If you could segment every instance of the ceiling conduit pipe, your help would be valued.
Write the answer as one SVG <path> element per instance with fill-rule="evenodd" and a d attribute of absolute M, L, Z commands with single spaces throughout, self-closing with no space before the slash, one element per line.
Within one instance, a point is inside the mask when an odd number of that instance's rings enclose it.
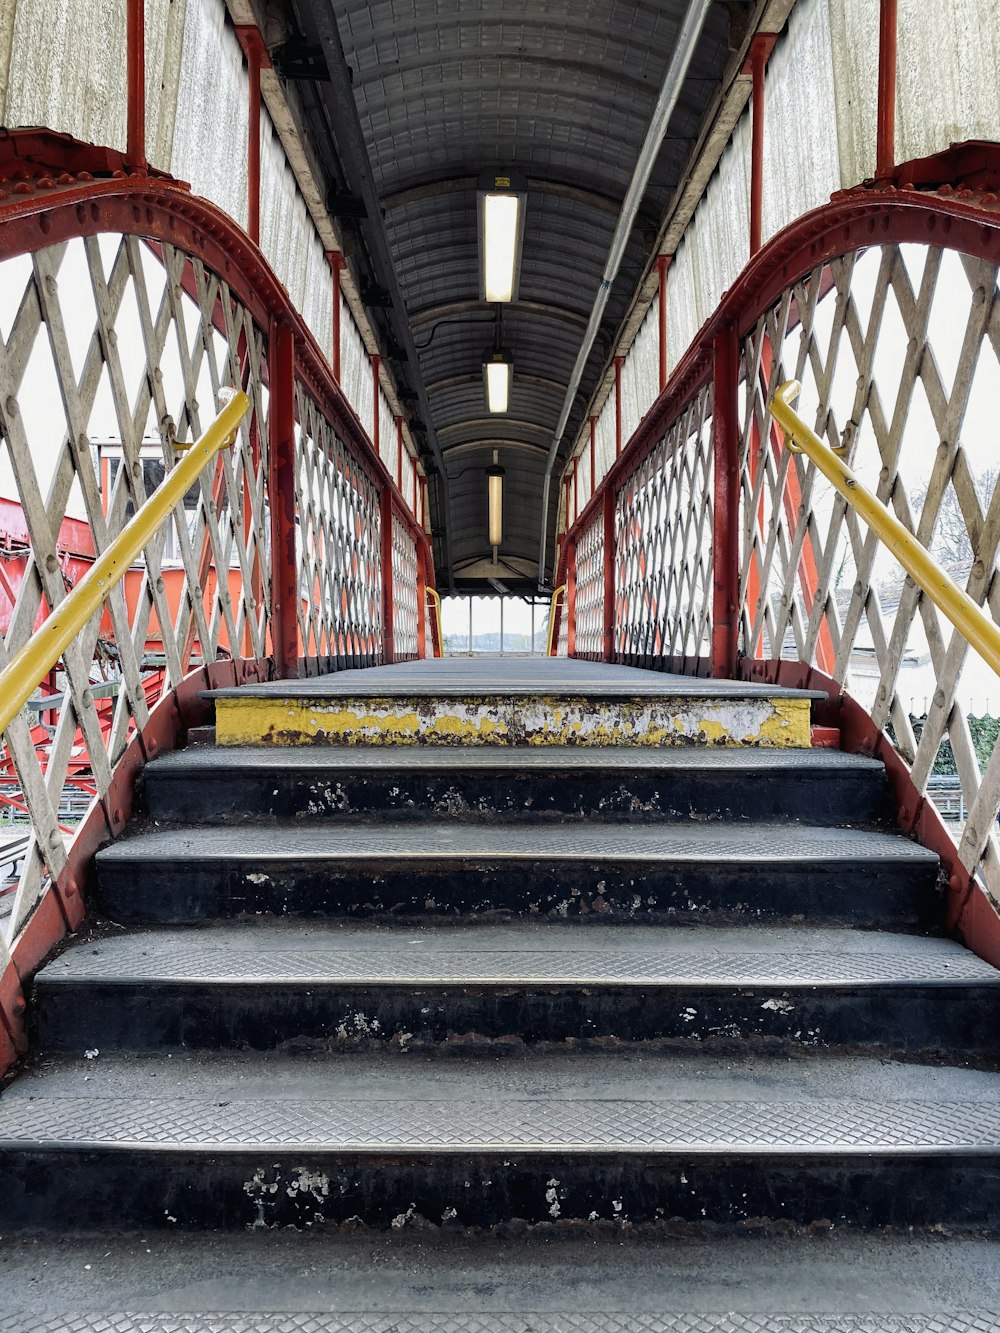
<path fill-rule="evenodd" d="M 549 452 L 543 486 L 538 583 L 540 591 L 545 589 L 545 570 L 550 483 L 558 451 L 583 374 L 597 335 L 612 285 L 617 275 L 640 205 L 682 87 L 712 0 L 690 0 L 671 60 L 665 75 L 649 127 L 624 198 L 601 281 L 571 378 Z"/>

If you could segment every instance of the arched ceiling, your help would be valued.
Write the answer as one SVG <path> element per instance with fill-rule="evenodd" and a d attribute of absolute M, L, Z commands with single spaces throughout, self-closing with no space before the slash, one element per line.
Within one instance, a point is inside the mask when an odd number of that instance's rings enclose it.
<path fill-rule="evenodd" d="M 541 514 L 545 462 L 624 198 L 688 6 L 685 0 L 290 0 L 294 26 L 331 64 L 334 31 L 347 72 L 380 217 L 356 223 L 359 246 L 368 227 L 382 224 L 416 357 L 396 366 L 403 381 L 421 381 L 445 469 L 434 480 L 432 516 L 437 529 L 445 523 L 444 489 L 448 498 L 450 555 L 454 568 L 488 557 L 485 470 L 496 448 L 505 471 L 505 534 L 501 553 L 536 562 L 542 521 L 554 525 L 558 487 L 553 486 L 548 515 Z M 711 7 L 651 177 L 562 441 L 564 452 L 574 440 L 647 262 L 654 239 L 727 63 L 733 31 L 742 36 L 750 6 L 745 0 L 716 1 Z M 519 300 L 502 308 L 502 342 L 514 355 L 514 383 L 508 414 L 489 418 L 485 408 L 480 362 L 494 339 L 494 309 L 479 302 L 476 179 L 485 169 L 515 170 L 528 179 Z M 349 116 L 316 84 L 313 131 L 327 161 L 350 132 Z M 342 191 L 361 195 L 342 154 L 333 171 Z"/>

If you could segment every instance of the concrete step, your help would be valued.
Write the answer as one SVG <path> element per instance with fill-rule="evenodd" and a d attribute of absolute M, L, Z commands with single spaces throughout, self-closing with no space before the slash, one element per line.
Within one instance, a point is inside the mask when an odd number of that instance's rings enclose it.
<path fill-rule="evenodd" d="M 582 1044 L 657 1042 L 688 1049 L 755 1049 L 855 1047 L 961 1058 L 1000 1055 L 1000 973 L 952 941 L 906 935 L 813 928 L 597 927 L 568 923 L 398 928 L 344 924 L 273 922 L 140 932 L 81 942 L 43 968 L 32 986 L 37 1043 L 46 1051 L 324 1048 L 489 1049 L 491 1045 L 562 1043 L 565 1050 Z"/>
<path fill-rule="evenodd" d="M 392 1231 L 424 1219 L 435 1225 L 491 1227 L 512 1222 L 742 1223 L 754 1218 L 792 1224 L 995 1229 L 1000 1223 L 1000 1076 L 979 1071 L 863 1059 L 751 1060 L 616 1055 L 451 1061 L 411 1058 L 198 1055 L 115 1058 L 91 1050 L 91 1058 L 49 1059 L 17 1080 L 0 1096 L 0 1178 L 5 1230 L 106 1224 L 175 1227 L 320 1226 L 347 1222 Z"/>
<path fill-rule="evenodd" d="M 111 1231 L 86 1236 L 4 1235 L 4 1333 L 994 1333 L 1000 1325 L 1000 1273 L 995 1242 L 980 1239 L 866 1234 L 828 1227 L 822 1235 L 715 1235 L 710 1244 L 692 1237 L 651 1238 L 626 1224 L 594 1226 L 572 1236 L 556 1225 L 502 1238 L 455 1233 L 453 1223 L 440 1228 L 375 1234 L 259 1230 L 242 1233 Z"/>
<path fill-rule="evenodd" d="M 217 740 L 224 745 L 354 745 L 619 746 L 682 745 L 810 747 L 811 704 L 823 694 L 741 681 L 711 680 L 567 659 L 507 660 L 497 658 L 480 661 L 443 659 L 336 673 L 303 681 L 279 681 L 207 692 L 205 697 L 215 701 Z"/>
<path fill-rule="evenodd" d="M 153 820 L 191 824 L 259 819 L 404 819 L 447 818 L 473 820 L 489 815 L 509 821 L 586 820 L 635 822 L 698 818 L 771 820 L 792 818 L 812 824 L 877 823 L 890 819 L 889 791 L 883 766 L 872 759 L 825 749 L 706 748 L 486 747 L 240 747 L 193 748 L 168 754 L 148 765 L 143 775 L 145 808 Z"/>
<path fill-rule="evenodd" d="M 97 895 L 102 913 L 117 922 L 179 924 L 243 914 L 417 918 L 507 914 L 623 921 L 750 923 L 786 919 L 892 927 L 938 920 L 937 856 L 904 837 L 886 833 L 780 824 L 699 824 L 612 826 L 501 825 L 427 821 L 422 823 L 249 826 L 145 831 L 110 845 L 97 855 Z"/>

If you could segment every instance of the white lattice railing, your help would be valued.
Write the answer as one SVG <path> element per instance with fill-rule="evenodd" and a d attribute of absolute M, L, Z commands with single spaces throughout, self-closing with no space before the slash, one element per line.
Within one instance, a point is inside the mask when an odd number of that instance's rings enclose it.
<path fill-rule="evenodd" d="M 734 675 L 826 687 L 834 698 L 847 743 L 885 754 L 897 784 L 905 823 L 938 843 L 951 878 L 954 913 L 969 876 L 977 875 L 1000 902 L 1000 860 L 996 832 L 1000 798 L 1000 679 L 977 657 L 804 455 L 785 450 L 767 407 L 775 387 L 787 379 L 802 381 L 798 412 L 831 444 L 844 444 L 853 469 L 964 589 L 1000 623 L 1000 468 L 997 464 L 997 405 L 1000 401 L 1000 221 L 991 195 L 880 192 L 863 188 L 839 197 L 823 214 L 810 215 L 775 239 L 736 283 L 565 538 L 558 581 L 576 585 L 574 604 L 565 611 L 578 654 L 615 660 L 688 673 Z M 953 773 L 964 824 L 921 823 L 942 772 Z M 615 552 L 605 549 L 609 505 L 614 509 Z"/>
<path fill-rule="evenodd" d="M 19 980 L 82 915 L 81 888 L 92 849 L 125 826 L 137 768 L 198 718 L 203 687 L 268 677 L 288 658 L 310 671 L 378 663 L 394 653 L 416 655 L 420 591 L 432 572 L 427 541 L 336 385 L 325 359 L 269 269 L 229 220 L 169 182 L 114 176 L 90 182 L 28 178 L 0 211 L 0 667 L 10 661 L 217 413 L 227 385 L 243 388 L 251 403 L 233 446 L 219 455 L 157 534 L 6 732 L 0 758 L 0 847 L 13 842 L 0 893 L 0 1066 L 20 1042 Z M 382 523 L 392 523 L 395 643 L 386 646 Z M 275 353 L 278 320 L 292 353 L 286 370 Z M 276 469 L 278 429 L 289 444 L 288 469 Z M 276 639 L 290 629 L 292 641 L 279 658 Z M 125 225 L 141 214 L 143 238 Z M 278 589 L 294 589 L 284 612 Z"/>
<path fill-rule="evenodd" d="M 740 402 L 742 523 L 741 585 L 742 639 L 745 655 L 808 661 L 843 685 L 890 735 L 922 791 L 947 747 L 970 816 L 959 835 L 961 861 L 971 870 L 984 858 L 991 880 L 998 872 L 996 817 L 1000 802 L 1000 752 L 979 755 L 969 721 L 1000 710 L 1000 682 L 806 458 L 784 450 L 765 406 L 782 378 L 803 378 L 798 411 L 829 443 L 845 443 L 850 466 L 971 596 L 1000 619 L 1000 497 L 996 416 L 1000 393 L 1000 300 L 996 265 L 948 250 L 918 245 L 884 245 L 816 268 L 763 314 L 744 340 Z"/>

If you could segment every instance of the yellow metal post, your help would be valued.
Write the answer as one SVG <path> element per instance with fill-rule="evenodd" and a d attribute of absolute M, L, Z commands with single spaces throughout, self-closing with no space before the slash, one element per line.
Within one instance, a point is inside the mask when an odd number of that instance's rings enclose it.
<path fill-rule="evenodd" d="M 771 415 L 786 434 L 789 450 L 806 454 L 819 470 L 867 523 L 915 582 L 995 672 L 1000 673 L 1000 629 L 950 577 L 914 536 L 876 496 L 862 485 L 848 465 L 798 415 L 791 406 L 801 387 L 797 381 L 788 381 L 777 388 L 770 403 Z"/>
<path fill-rule="evenodd" d="M 0 673 L 0 732 L 5 730 L 64 652 L 100 608 L 141 551 L 169 517 L 213 457 L 233 441 L 240 422 L 251 404 L 242 391 L 232 391 L 231 397 L 205 432 L 186 452 L 184 456 L 64 600 L 53 609 L 41 627 Z"/>

